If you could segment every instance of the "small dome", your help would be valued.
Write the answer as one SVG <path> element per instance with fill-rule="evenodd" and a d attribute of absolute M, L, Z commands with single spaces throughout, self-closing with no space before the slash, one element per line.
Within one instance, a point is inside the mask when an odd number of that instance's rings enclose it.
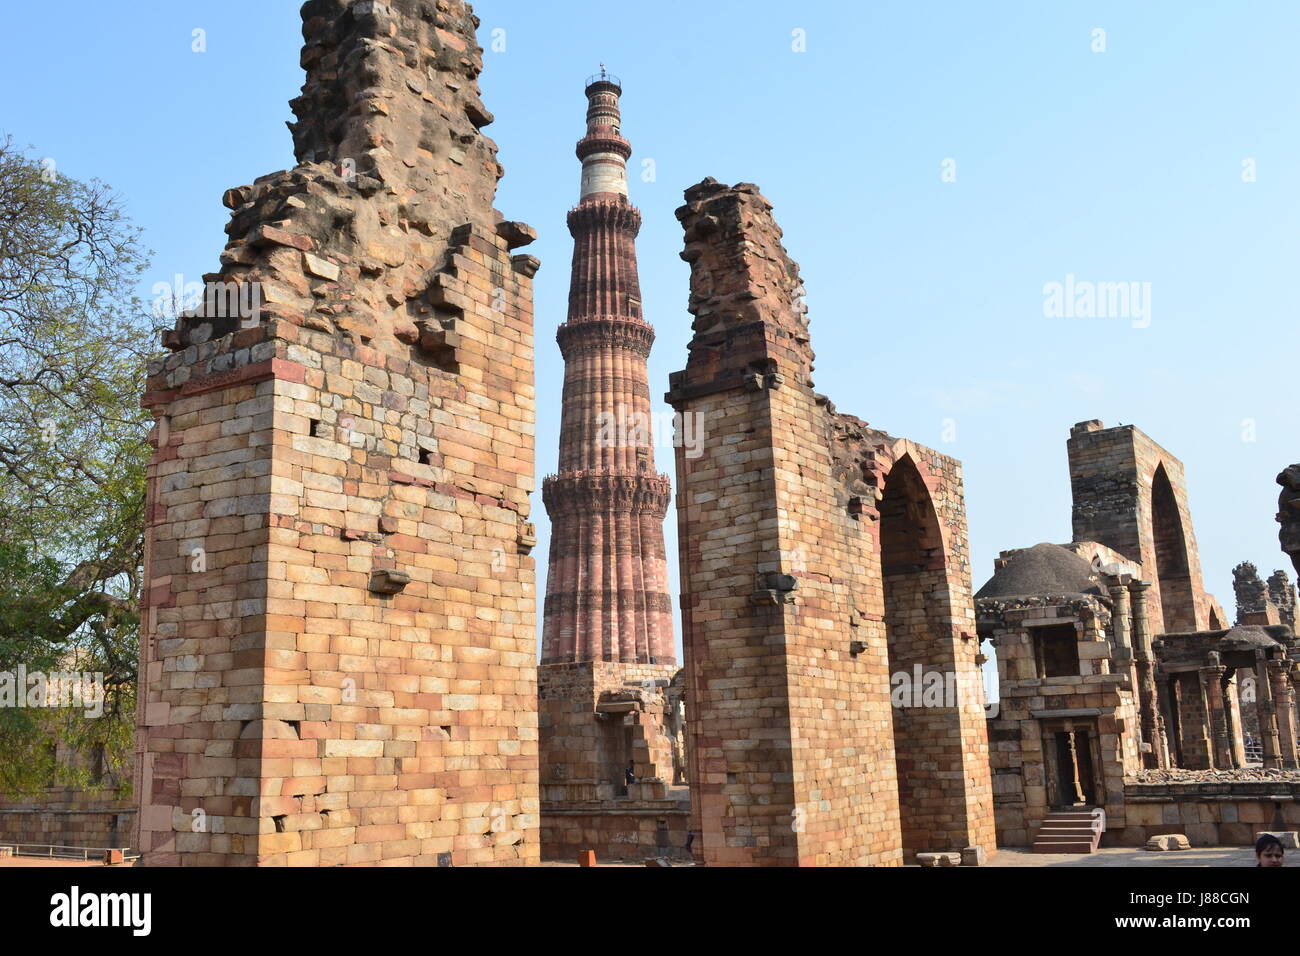
<path fill-rule="evenodd" d="M 1217 643 L 1218 649 L 1226 651 L 1251 651 L 1257 648 L 1265 648 L 1281 646 L 1267 631 L 1263 625 L 1239 625 L 1231 628 Z"/>
<path fill-rule="evenodd" d="M 1101 594 L 1088 562 L 1062 546 L 1048 543 L 1041 543 L 1029 548 L 1016 552 L 983 586 L 975 595 L 976 599 L 1022 597 L 1074 594 Z"/>

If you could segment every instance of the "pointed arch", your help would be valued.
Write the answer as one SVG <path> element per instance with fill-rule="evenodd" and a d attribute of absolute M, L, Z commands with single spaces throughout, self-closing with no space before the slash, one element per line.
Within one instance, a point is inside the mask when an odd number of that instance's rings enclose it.
<path fill-rule="evenodd" d="M 956 600 L 970 600 L 949 560 L 950 552 L 932 491 L 935 484 L 922 463 L 906 451 L 893 461 L 884 477 L 879 505 L 879 543 L 884 603 L 884 624 L 891 683 L 891 713 L 899 794 L 901 839 L 906 861 L 913 862 L 916 853 L 970 845 L 966 758 L 962 751 L 968 722 L 983 724 L 982 708 L 976 703 L 974 714 L 962 715 L 970 705 L 962 700 L 957 680 L 968 669 L 978 681 L 972 651 L 961 647 L 953 622 Z M 944 687 L 943 700 L 935 701 L 929 693 L 938 683 Z"/>
<path fill-rule="evenodd" d="M 1186 535 L 1177 498 L 1163 462 L 1154 471 L 1151 483 L 1152 538 L 1154 546 L 1155 564 L 1154 575 L 1163 621 L 1162 632 L 1193 631 L 1197 629 L 1194 594 L 1191 579 Z"/>

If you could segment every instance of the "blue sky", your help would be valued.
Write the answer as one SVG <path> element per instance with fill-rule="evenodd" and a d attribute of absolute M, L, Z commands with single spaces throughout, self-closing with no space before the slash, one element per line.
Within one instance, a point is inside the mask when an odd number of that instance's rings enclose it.
<path fill-rule="evenodd" d="M 632 198 L 645 217 L 638 245 L 645 313 L 659 331 L 649 373 L 656 401 L 685 360 L 690 325 L 680 229 L 673 215 L 685 187 L 705 177 L 757 183 L 771 201 L 807 287 L 817 385 L 843 411 L 961 458 L 965 471 L 975 587 L 987 578 L 998 550 L 1071 537 L 1065 441 L 1075 421 L 1136 424 L 1184 461 L 1206 583 L 1232 615 L 1231 566 L 1251 559 L 1266 573 L 1286 562 L 1277 545 L 1275 473 L 1300 457 L 1295 266 L 1300 257 L 1300 60 L 1294 54 L 1300 11 L 1296 3 L 730 2 L 619 4 L 482 0 L 480 43 L 489 48 L 482 86 L 505 171 L 496 207 L 539 229 L 537 290 L 538 476 L 555 470 L 562 366 L 552 334 L 565 313 L 571 243 L 563 218 L 577 197 L 584 78 L 604 62 L 623 79 L 624 132 L 634 144 Z M 0 39 L 1 129 L 75 178 L 99 177 L 117 188 L 156 255 L 142 295 L 156 282 L 214 271 L 225 237 L 221 191 L 293 164 L 287 103 L 300 89 L 298 4 L 289 0 L 142 0 L 127 6 L 66 0 L 56 21 L 46 5 L 8 3 Z M 1150 283 L 1150 320 L 1045 317 L 1043 286 L 1071 274 L 1078 280 Z M 539 580 L 544 577 L 548 526 L 537 494 Z M 191 52 L 193 29 L 206 30 L 206 53 Z M 1242 182 L 1243 160 L 1254 160 L 1256 182 Z M 654 159 L 654 181 L 639 176 L 644 158 Z M 955 160 L 956 182 L 940 177 L 946 159 Z M 659 468 L 672 472 L 670 449 L 659 449 Z M 1093 52 L 1095 29 L 1105 30 L 1105 52 Z"/>

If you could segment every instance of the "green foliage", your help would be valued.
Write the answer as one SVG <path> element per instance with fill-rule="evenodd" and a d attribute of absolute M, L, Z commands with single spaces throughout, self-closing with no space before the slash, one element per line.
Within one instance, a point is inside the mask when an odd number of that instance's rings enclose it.
<path fill-rule="evenodd" d="M 0 141 L 0 670 L 103 672 L 109 693 L 103 718 L 92 720 L 70 709 L 0 709 L 0 792 L 30 792 L 49 785 L 86 786 L 94 782 L 96 762 L 110 773 L 122 768 L 130 757 L 138 642 L 149 416 L 138 405 L 157 331 L 133 289 L 148 262 L 116 197 L 99 181 L 81 182 L 56 174 L 6 141 Z M 71 763 L 55 758 L 49 746 L 57 738 L 81 756 Z"/>

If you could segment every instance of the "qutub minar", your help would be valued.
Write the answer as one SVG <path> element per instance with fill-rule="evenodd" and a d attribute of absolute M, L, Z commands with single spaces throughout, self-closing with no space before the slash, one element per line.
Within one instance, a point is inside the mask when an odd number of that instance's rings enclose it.
<path fill-rule="evenodd" d="M 541 664 L 589 661 L 652 664 L 674 664 L 671 602 L 668 594 L 663 526 L 670 498 L 670 480 L 656 472 L 650 441 L 609 440 L 612 421 L 651 420 L 647 363 L 655 332 L 642 316 L 635 247 L 642 216 L 628 200 L 626 163 L 632 148 L 620 132 L 620 82 L 603 70 L 587 82 L 587 134 L 576 146 L 582 165 L 580 201 L 567 215 L 574 246 L 567 321 L 558 328 L 557 339 L 565 364 L 558 472 L 543 483 L 543 498 L 552 526 Z"/>
<path fill-rule="evenodd" d="M 553 524 L 538 683 L 542 845 L 544 854 L 570 858 L 577 849 L 595 850 L 598 856 L 684 854 L 689 816 L 685 777 L 683 687 L 675 658 L 663 526 L 670 500 L 670 480 L 656 471 L 653 457 L 647 363 L 655 332 L 643 317 L 634 244 L 642 218 L 628 198 L 626 164 L 632 148 L 621 132 L 620 81 L 603 69 L 586 82 L 587 132 L 576 146 L 582 169 L 579 203 L 567 214 L 574 245 L 567 321 L 558 328 L 557 339 L 565 364 L 558 472 L 543 483 L 543 501 Z"/>

